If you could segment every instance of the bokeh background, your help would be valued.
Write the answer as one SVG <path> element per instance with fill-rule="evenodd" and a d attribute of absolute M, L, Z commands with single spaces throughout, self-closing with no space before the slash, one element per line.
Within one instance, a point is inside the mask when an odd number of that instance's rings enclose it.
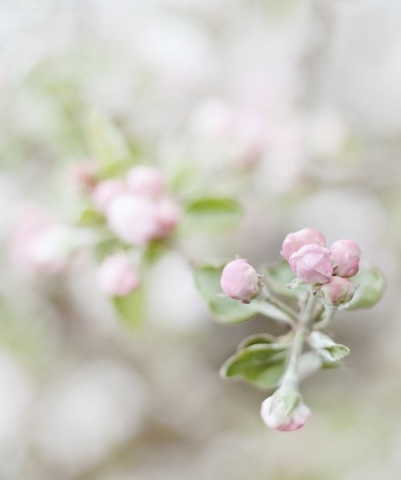
<path fill-rule="evenodd" d="M 401 160 L 401 3 L 396 0 L 4 0 L 0 1 L 0 231 L 1 237 L 0 304 L 0 480 L 240 480 L 399 480 L 401 473 L 401 331 L 400 324 Z M 9 248 L 16 217 L 26 205 L 37 204 L 68 222 L 80 202 L 68 180 L 69 167 L 92 158 L 85 133 L 93 111 L 114 122 L 145 160 L 168 170 L 173 163 L 196 165 L 200 176 L 188 182 L 187 189 L 216 188 L 234 195 L 244 205 L 244 217 L 238 228 L 226 233 L 194 233 L 154 265 L 147 300 L 147 320 L 142 332 L 127 332 L 94 282 L 94 265 L 89 261 L 79 273 L 60 278 L 25 278 L 14 268 Z M 194 287 L 190 263 L 245 256 L 254 264 L 276 261 L 284 234 L 309 225 L 324 231 L 329 243 L 340 238 L 352 238 L 362 246 L 364 258 L 381 267 L 388 283 L 382 301 L 371 310 L 340 314 L 331 330 L 337 340 L 352 348 L 344 368 L 318 374 L 304 383 L 302 392 L 313 413 L 306 427 L 292 434 L 267 431 L 259 417 L 260 402 L 268 395 L 243 383 L 223 381 L 218 375 L 219 368 L 245 335 L 265 331 L 280 332 L 279 327 L 260 318 L 235 327 L 215 324 Z"/>

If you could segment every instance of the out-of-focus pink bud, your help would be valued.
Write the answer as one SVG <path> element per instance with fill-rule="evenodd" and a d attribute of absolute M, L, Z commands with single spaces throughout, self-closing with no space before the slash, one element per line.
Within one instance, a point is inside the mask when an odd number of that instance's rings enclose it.
<path fill-rule="evenodd" d="M 269 428 L 281 431 L 295 431 L 302 427 L 306 422 L 310 415 L 310 410 L 303 402 L 300 394 L 294 390 L 281 388 L 263 402 L 261 408 L 261 415 L 262 419 L 268 428 Z"/>
<path fill-rule="evenodd" d="M 164 190 L 164 180 L 162 172 L 158 168 L 142 165 L 131 168 L 127 176 L 127 182 L 129 190 L 134 194 L 148 196 L 152 198 L 159 198 L 162 194 Z"/>
<path fill-rule="evenodd" d="M 181 218 L 181 213 L 176 203 L 172 199 L 168 197 L 164 197 L 158 202 L 157 206 L 158 212 L 159 226 L 158 237 L 164 238 L 171 234 L 178 224 Z"/>
<path fill-rule="evenodd" d="M 321 284 L 329 282 L 333 274 L 333 268 L 328 249 L 324 247 L 314 244 L 309 244 L 302 247 L 296 252 L 292 254 L 289 260 L 289 263 L 292 270 L 302 282 L 309 284 Z"/>
<path fill-rule="evenodd" d="M 337 276 L 333 276 L 329 282 L 322 285 L 320 291 L 323 296 L 324 300 L 330 305 L 336 306 L 347 303 L 352 299 L 355 292 L 355 287 L 351 281 L 347 278 Z"/>
<path fill-rule="evenodd" d="M 130 260 L 126 255 L 121 253 L 110 256 L 101 264 L 97 273 L 97 284 L 102 291 L 108 295 L 113 296 L 123 296 L 127 295 L 136 289 L 140 282 L 136 269 Z"/>
<path fill-rule="evenodd" d="M 256 271 L 248 262 L 246 259 L 237 259 L 228 263 L 224 268 L 222 272 L 220 283 L 223 292 L 226 296 L 243 302 L 244 303 L 248 303 L 260 294 L 261 290 L 262 277 Z"/>
<path fill-rule="evenodd" d="M 334 274 L 343 277 L 352 277 L 359 271 L 359 263 L 361 252 L 361 250 L 358 244 L 351 240 L 339 240 L 334 242 L 330 249 L 330 255 L 334 270 Z"/>
<path fill-rule="evenodd" d="M 126 187 L 122 181 L 117 179 L 111 179 L 100 182 L 95 188 L 93 192 L 92 196 L 96 209 L 100 212 L 105 214 L 109 205 L 117 196 L 126 192 Z"/>
<path fill-rule="evenodd" d="M 147 197 L 136 196 L 128 194 L 123 194 L 118 196 L 112 201 L 107 210 L 106 215 L 110 229 L 120 238 L 127 243 L 140 246 L 145 244 L 152 239 L 157 237 L 159 232 L 159 215 L 156 203 Z"/>
<path fill-rule="evenodd" d="M 94 163 L 87 161 L 74 166 L 70 172 L 70 176 L 72 181 L 78 188 L 80 190 L 85 193 L 90 192 L 94 189 L 97 183 L 97 171 L 96 167 Z"/>
<path fill-rule="evenodd" d="M 54 275 L 63 272 L 68 265 L 75 249 L 75 236 L 73 230 L 68 226 L 58 223 L 40 211 L 35 209 L 30 209 L 21 216 L 12 235 L 11 242 L 11 250 L 16 266 L 24 273 L 43 275 Z"/>
<path fill-rule="evenodd" d="M 309 244 L 313 244 L 318 245 L 322 247 L 326 247 L 326 242 L 325 238 L 322 233 L 315 229 L 311 228 L 305 228 L 296 232 L 290 233 L 286 236 L 282 245 L 282 249 L 281 253 L 284 258 L 288 261 L 292 254 L 298 251 L 302 247 Z"/>

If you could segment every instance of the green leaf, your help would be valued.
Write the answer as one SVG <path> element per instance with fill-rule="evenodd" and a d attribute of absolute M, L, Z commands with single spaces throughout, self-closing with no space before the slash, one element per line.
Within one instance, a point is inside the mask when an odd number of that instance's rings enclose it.
<path fill-rule="evenodd" d="M 142 327 L 143 323 L 143 309 L 144 303 L 143 292 L 143 288 L 138 288 L 132 293 L 126 296 L 120 297 L 113 297 L 113 303 L 116 311 L 119 316 L 126 326 L 131 330 L 137 331 Z"/>
<path fill-rule="evenodd" d="M 219 231 L 234 227 L 242 217 L 242 210 L 238 202 L 230 198 L 220 197 L 205 197 L 190 201 L 186 206 L 186 210 L 185 221 L 188 228 L 192 228 L 209 229 L 215 231 Z"/>
<path fill-rule="evenodd" d="M 93 226 L 100 225 L 105 223 L 105 217 L 101 214 L 95 210 L 88 208 L 87 208 L 82 211 L 78 221 L 79 226 Z"/>
<path fill-rule="evenodd" d="M 377 303 L 381 299 L 385 286 L 385 280 L 380 270 L 375 267 L 367 267 L 351 279 L 353 283 L 358 286 L 353 298 L 349 304 L 348 309 L 367 308 L 371 307 Z"/>
<path fill-rule="evenodd" d="M 285 259 L 269 266 L 266 270 L 265 276 L 267 285 L 275 294 L 297 302 L 297 297 L 303 296 L 309 287 L 302 285 L 292 289 L 290 289 L 286 286 L 293 282 L 296 277 L 290 268 L 289 263 Z"/>
<path fill-rule="evenodd" d="M 309 344 L 325 361 L 330 362 L 337 362 L 341 360 L 347 356 L 350 352 L 349 348 L 343 345 L 335 343 L 330 337 L 320 332 L 312 332 L 309 338 Z"/>
<path fill-rule="evenodd" d="M 237 350 L 241 350 L 252 345 L 259 344 L 273 344 L 277 342 L 277 338 L 272 335 L 268 334 L 254 334 L 246 338 L 238 345 Z"/>
<path fill-rule="evenodd" d="M 329 361 L 332 362 L 337 362 L 348 356 L 350 352 L 349 348 L 343 345 L 338 344 L 330 347 L 328 347 L 319 351 L 319 352 L 323 357 L 324 359 Z"/>
<path fill-rule="evenodd" d="M 89 119 L 88 130 L 88 142 L 93 155 L 99 163 L 102 176 L 107 177 L 115 176 L 125 169 L 129 162 L 132 164 L 132 157 L 130 148 L 124 137 L 118 129 L 107 117 L 93 111 Z"/>
<path fill-rule="evenodd" d="M 210 265 L 199 267 L 195 269 L 195 283 L 199 292 L 208 302 L 211 313 L 220 321 L 224 323 L 233 324 L 244 322 L 259 313 L 279 321 L 288 321 L 287 315 L 275 307 L 263 301 L 256 299 L 249 304 L 244 304 L 239 301 L 228 298 L 222 295 L 220 283 L 220 279 L 223 266 L 215 266 Z"/>
<path fill-rule="evenodd" d="M 276 387 L 285 371 L 286 357 L 286 348 L 282 346 L 263 344 L 258 345 L 252 345 L 239 351 L 227 360 L 221 368 L 220 375 L 227 377 L 239 377 L 263 389 L 270 389 Z"/>

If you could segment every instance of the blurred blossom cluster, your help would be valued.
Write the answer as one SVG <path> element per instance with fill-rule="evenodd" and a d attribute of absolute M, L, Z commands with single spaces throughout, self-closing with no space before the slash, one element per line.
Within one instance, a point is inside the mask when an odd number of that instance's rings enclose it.
<path fill-rule="evenodd" d="M 400 222 L 400 34 L 401 10 L 398 0 L 371 1 L 175 0 L 6 0 L 0 3 L 0 206 L 0 255 L 4 267 L 0 275 L 0 479 L 55 480 L 185 480 L 261 478 L 284 479 L 398 480 L 401 469 L 398 452 L 401 441 L 398 374 L 401 369 L 399 341 Z M 307 381 L 302 395 L 315 412 L 307 427 L 289 439 L 265 430 L 257 411 L 266 393 L 220 380 L 216 373 L 244 336 L 258 334 L 268 325 L 278 337 L 286 331 L 261 315 L 233 329 L 213 323 L 194 285 L 192 269 L 207 261 L 229 261 L 239 254 L 250 261 L 240 264 L 246 274 L 251 274 L 252 287 L 238 293 L 249 301 L 260 292 L 260 276 L 248 267 L 273 262 L 287 232 L 296 232 L 307 224 L 325 232 L 330 250 L 316 242 L 329 279 L 319 290 L 326 302 L 341 303 L 355 292 L 345 287 L 354 271 L 339 271 L 360 255 L 337 240 L 352 238 L 373 264 L 380 266 L 389 284 L 382 302 L 376 308 L 352 316 L 341 312 L 331 334 L 347 340 L 353 354 L 346 366 Z M 294 254 L 293 271 L 305 280 L 305 257 L 282 247 L 284 257 Z M 310 410 L 294 396 L 294 427 L 305 421 Z M 310 455 L 311 445 L 322 445 L 320 455 Z M 382 399 L 388 398 L 388 414 L 383 418 Z"/>

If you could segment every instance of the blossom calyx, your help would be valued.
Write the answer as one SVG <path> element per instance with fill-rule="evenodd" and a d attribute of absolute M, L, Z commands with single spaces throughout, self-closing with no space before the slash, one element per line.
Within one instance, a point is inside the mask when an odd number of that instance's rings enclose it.
<path fill-rule="evenodd" d="M 322 233 L 315 229 L 311 228 L 305 228 L 298 231 L 288 234 L 283 241 L 281 253 L 284 258 L 288 261 L 293 253 L 297 252 L 300 248 L 304 246 L 309 244 L 313 244 L 318 245 L 324 247 L 326 246 L 326 242 L 325 238 Z"/>
<path fill-rule="evenodd" d="M 223 292 L 226 296 L 236 300 L 240 300 L 244 303 L 248 303 L 260 294 L 262 286 L 261 287 L 263 277 L 257 273 L 255 269 L 250 265 L 246 259 L 237 259 L 228 263 L 223 270 L 221 276 L 220 284 Z"/>
<path fill-rule="evenodd" d="M 348 278 L 356 275 L 359 269 L 359 262 L 361 254 L 361 250 L 358 244 L 351 240 L 339 240 L 334 242 L 330 249 L 330 256 L 333 266 L 335 275 Z"/>
<path fill-rule="evenodd" d="M 301 282 L 309 284 L 323 284 L 329 282 L 333 274 L 333 268 L 328 249 L 324 247 L 314 244 L 309 244 L 302 247 L 296 252 L 291 255 L 289 262 L 291 269 L 297 276 Z"/>
<path fill-rule="evenodd" d="M 267 427 L 273 429 L 281 431 L 294 431 L 300 429 L 306 422 L 310 415 L 310 410 L 303 402 L 300 394 L 296 389 L 282 387 L 276 391 L 273 395 L 264 400 L 261 407 L 261 417 Z"/>

